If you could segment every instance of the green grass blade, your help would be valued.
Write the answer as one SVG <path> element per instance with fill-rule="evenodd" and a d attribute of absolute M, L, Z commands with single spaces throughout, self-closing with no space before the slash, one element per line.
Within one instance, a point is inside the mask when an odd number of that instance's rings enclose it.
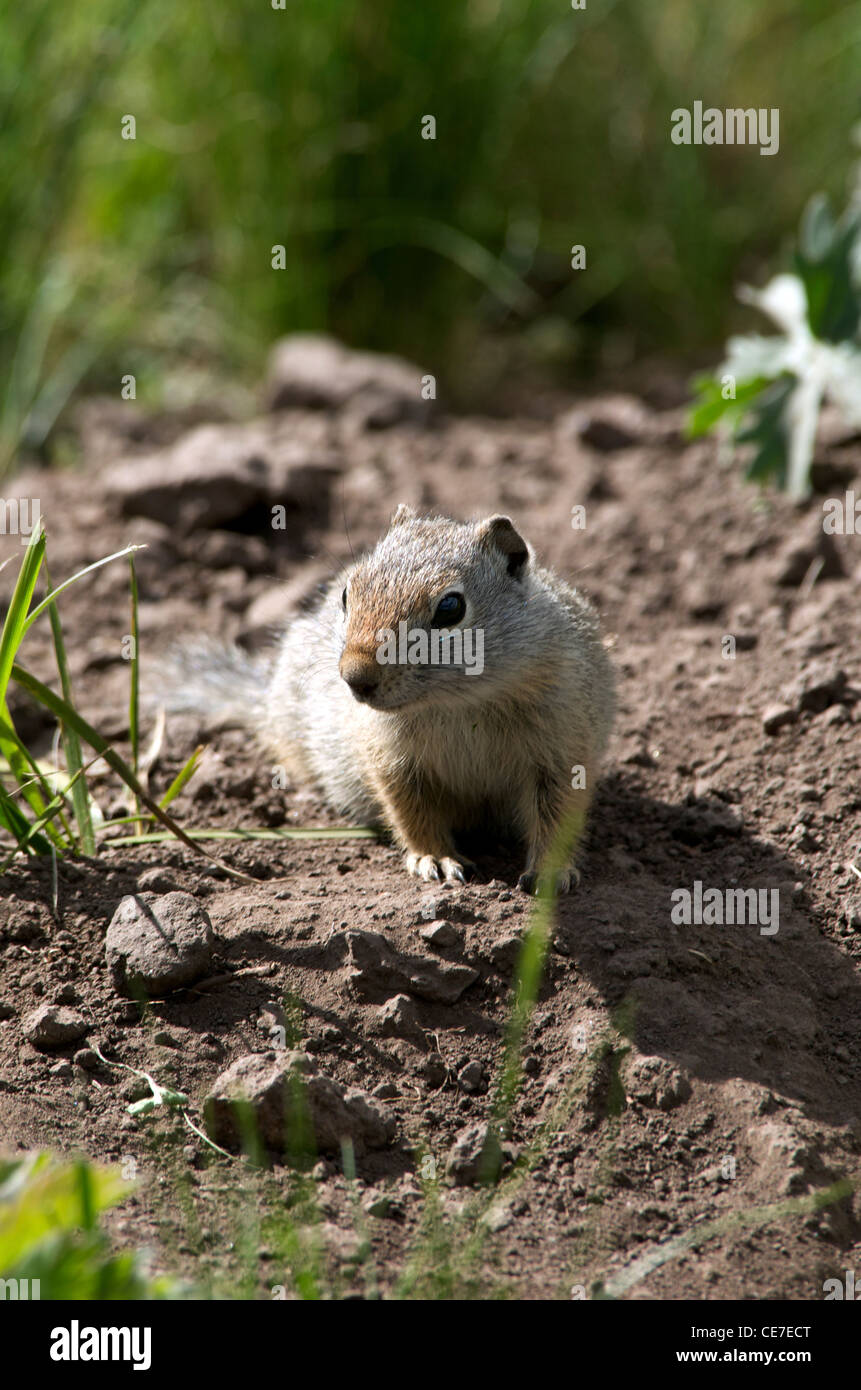
<path fill-rule="evenodd" d="M 66 794 L 74 789 L 75 785 L 81 785 L 80 779 L 84 776 L 85 769 L 83 764 L 75 774 L 64 791 L 58 793 L 48 805 L 43 816 L 32 825 L 27 828 L 26 833 L 13 852 L 0 865 L 0 876 L 4 873 L 14 859 L 16 854 L 26 849 L 29 843 L 38 836 L 40 831 L 47 826 L 52 819 L 58 815 L 63 806 Z M 51 846 L 46 843 L 45 852 L 50 852 Z M 98 759 L 94 758 L 88 766 Z"/>
<path fill-rule="evenodd" d="M 30 673 L 15 663 L 12 669 L 12 675 L 16 682 L 54 713 L 59 720 L 70 724 L 75 730 L 108 764 L 147 808 L 176 838 L 217 864 L 231 877 L 247 882 L 254 882 L 251 877 L 225 864 L 200 846 L 153 800 L 141 785 L 132 770 L 99 733 L 81 717 L 75 709 Z"/>
<path fill-rule="evenodd" d="M 109 563 L 114 560 L 130 554 L 137 550 L 147 548 L 143 545 L 129 545 L 123 549 L 99 560 L 79 571 L 49 592 L 45 597 L 32 611 L 26 619 L 24 626 L 25 633 L 36 620 L 56 599 L 61 593 L 86 575 Z"/>
<path fill-rule="evenodd" d="M 6 760 L 28 803 L 37 819 L 45 813 L 45 803 L 38 789 L 40 784 L 50 800 L 53 794 L 17 734 L 8 709 L 6 696 L 11 670 L 27 628 L 27 615 L 45 553 L 45 538 L 43 529 L 34 527 L 28 540 L 0 637 L 0 755 Z M 61 848 L 63 844 L 52 824 L 48 831 Z M 37 784 L 28 777 L 29 769 L 36 773 Z M 37 844 L 45 845 L 44 839 L 40 836 Z"/>
<path fill-rule="evenodd" d="M 132 646 L 130 660 L 129 726 L 132 755 L 132 769 L 136 778 L 139 777 L 140 764 L 139 753 L 140 744 L 139 729 L 139 668 L 138 645 L 139 636 L 138 619 L 138 587 L 133 553 L 128 555 L 130 578 L 131 629 Z M 135 806 L 136 812 L 140 817 L 140 801 L 136 797 Z M 142 831 L 142 823 L 137 828 Z"/>
<path fill-rule="evenodd" d="M 574 809 L 563 821 L 540 869 L 538 892 L 528 928 L 524 935 L 517 967 L 512 1007 L 506 1030 L 502 1067 L 493 1108 L 495 1118 L 501 1121 L 507 1119 L 517 1094 L 522 1074 L 522 1052 L 525 1033 L 540 990 L 547 954 L 552 937 L 557 905 L 556 874 L 571 862 L 573 851 L 582 834 L 584 818 L 582 812 Z"/>
<path fill-rule="evenodd" d="M 34 528 L 30 534 L 0 637 L 0 703 L 5 704 L 8 684 L 13 663 L 26 631 L 28 611 L 45 553 L 45 533 Z"/>
<path fill-rule="evenodd" d="M 46 803 L 39 791 L 40 786 L 48 802 L 54 798 L 54 792 L 29 751 L 18 736 L 6 705 L 2 703 L 0 707 L 0 756 L 7 762 L 22 795 L 30 807 L 37 819 L 44 814 Z M 73 840 L 72 832 L 62 814 L 60 818 L 67 838 L 65 842 L 51 822 L 48 827 L 50 837 L 60 849 L 66 849 Z M 31 771 L 35 776 L 29 777 Z"/>
<path fill-rule="evenodd" d="M 316 840 L 379 839 L 378 831 L 367 827 L 350 827 L 334 828 L 327 827 L 316 829 L 291 828 L 287 829 L 189 829 L 182 838 L 200 841 L 210 840 L 243 841 Z M 109 838 L 110 846 L 125 846 L 165 842 L 172 838 L 170 834 L 163 832 L 152 832 L 138 835 Z"/>
<path fill-rule="evenodd" d="M 180 771 L 171 783 L 159 803 L 163 810 L 167 808 L 188 782 L 196 770 L 205 745 L 198 745 Z M 148 823 L 148 828 L 152 828 L 153 822 L 151 819 Z"/>
<path fill-rule="evenodd" d="M 0 823 L 15 839 L 19 848 L 26 844 L 32 827 L 0 782 Z M 30 840 L 32 850 L 40 854 L 47 854 L 50 850 L 50 843 L 40 834 L 34 834 Z"/>
<path fill-rule="evenodd" d="M 72 803 L 78 828 L 81 851 L 90 857 L 95 854 L 95 839 L 90 811 L 89 796 L 85 777 L 78 777 L 83 770 L 83 760 L 80 741 L 76 732 L 64 723 L 61 729 L 67 768 L 71 778 L 68 790 L 72 791 Z M 56 660 L 64 698 L 70 705 L 74 704 L 65 646 L 57 604 L 53 601 L 48 609 Z M 46 578 L 50 584 L 46 565 Z"/>

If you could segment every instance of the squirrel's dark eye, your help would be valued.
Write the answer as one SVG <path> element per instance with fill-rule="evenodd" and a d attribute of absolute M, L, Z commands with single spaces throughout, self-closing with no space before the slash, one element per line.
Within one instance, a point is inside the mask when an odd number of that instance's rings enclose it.
<path fill-rule="evenodd" d="M 443 627 L 455 625 L 463 619 L 466 611 L 466 604 L 463 596 L 456 592 L 450 592 L 443 596 L 437 606 L 433 620 L 434 625 Z"/>
<path fill-rule="evenodd" d="M 342 593 L 341 599 L 343 611 L 346 612 L 347 606 L 347 588 L 345 587 Z"/>

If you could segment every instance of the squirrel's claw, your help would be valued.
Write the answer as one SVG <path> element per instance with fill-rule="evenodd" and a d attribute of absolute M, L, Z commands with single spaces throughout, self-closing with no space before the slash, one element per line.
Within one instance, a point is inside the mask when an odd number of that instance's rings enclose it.
<path fill-rule="evenodd" d="M 409 873 L 427 882 L 440 881 L 441 878 L 450 883 L 465 883 L 469 869 L 473 867 L 466 861 L 461 861 L 451 857 L 443 857 L 438 860 L 433 856 L 409 852 L 406 857 L 406 866 Z"/>
<path fill-rule="evenodd" d="M 467 861 L 461 861 L 454 858 L 449 857 L 441 859 L 440 864 L 446 882 L 465 883 L 473 866 Z"/>
<path fill-rule="evenodd" d="M 580 871 L 576 868 L 572 867 L 565 870 L 558 871 L 555 875 L 553 884 L 555 894 L 560 896 L 567 893 L 580 882 L 581 876 Z M 546 884 L 546 878 L 534 870 L 527 870 L 519 877 L 518 886 L 524 891 L 532 895 L 537 895 Z"/>
<path fill-rule="evenodd" d="M 438 881 L 440 877 L 439 868 L 436 860 L 430 855 L 422 855 L 415 853 L 408 853 L 406 857 L 406 866 L 408 873 L 418 877 L 427 882 Z"/>

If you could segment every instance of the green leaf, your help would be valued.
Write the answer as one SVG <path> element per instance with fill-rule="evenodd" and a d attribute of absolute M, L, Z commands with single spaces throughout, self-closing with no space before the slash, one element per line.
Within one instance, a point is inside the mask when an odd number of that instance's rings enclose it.
<path fill-rule="evenodd" d="M 749 481 L 763 484 L 773 479 L 782 489 L 786 484 L 788 461 L 788 430 L 785 413 L 796 384 L 794 377 L 787 376 L 771 384 L 752 409 L 750 422 L 736 432 L 736 441 L 740 444 L 751 444 L 755 447 L 745 475 Z"/>
<path fill-rule="evenodd" d="M 861 321 L 861 289 L 856 282 L 854 266 L 861 225 L 859 214 L 850 212 L 836 224 L 832 221 L 827 200 L 819 194 L 808 205 L 803 217 L 793 268 L 803 282 L 807 296 L 809 325 L 814 336 L 823 341 L 835 343 L 850 341 L 857 337 Z"/>
<path fill-rule="evenodd" d="M 46 1153 L 39 1153 L 5 1165 L 0 1170 L 0 1275 L 6 1276 L 33 1246 L 59 1229 L 71 1229 L 91 1226 L 96 1213 L 120 1200 L 132 1189 L 112 1170 L 94 1168 L 79 1162 L 62 1164 Z M 81 1177 L 84 1166 L 88 1169 L 87 1181 Z"/>
<path fill-rule="evenodd" d="M 711 431 L 720 420 L 728 416 L 731 420 L 741 415 L 769 384 L 768 378 L 758 377 L 746 382 L 736 382 L 734 396 L 727 398 L 724 394 L 724 387 L 719 377 L 701 376 L 694 381 L 693 386 L 700 395 L 700 401 L 691 409 L 686 426 L 686 432 L 689 438 L 697 438 Z"/>
<path fill-rule="evenodd" d="M 827 195 L 817 193 L 809 201 L 802 215 L 799 233 L 799 254 L 809 262 L 819 262 L 824 260 L 833 248 L 836 230 Z"/>
<path fill-rule="evenodd" d="M 159 1107 L 164 1105 L 170 1108 L 177 1108 L 188 1103 L 188 1096 L 182 1093 L 160 1087 L 157 1094 L 130 1104 L 127 1108 L 128 1115 L 136 1116 L 151 1113 Z"/>

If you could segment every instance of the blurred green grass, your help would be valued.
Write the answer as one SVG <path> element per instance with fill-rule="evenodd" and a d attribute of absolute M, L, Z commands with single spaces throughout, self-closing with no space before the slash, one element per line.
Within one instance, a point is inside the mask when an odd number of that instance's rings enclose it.
<path fill-rule="evenodd" d="M 326 329 L 354 344 L 403 352 L 437 372 L 452 399 L 466 405 L 523 364 L 556 365 L 567 375 L 655 353 L 688 360 L 715 348 L 736 320 L 731 288 L 781 249 L 811 192 L 822 188 L 841 201 L 853 157 L 849 135 L 858 118 L 861 4 L 835 0 L 730 0 L 709 7 L 684 0 L 592 0 L 578 12 L 564 0 L 437 0 L 433 6 L 404 5 L 403 0 L 288 0 L 281 11 L 260 0 L 93 0 L 70 6 L 3 0 L 0 4 L 0 469 L 20 447 L 41 448 L 71 394 L 82 387 L 119 393 L 121 375 L 134 373 L 140 398 L 170 403 L 219 381 L 255 381 L 272 338 L 292 329 Z M 677 147 L 669 139 L 671 110 L 699 100 L 712 105 L 780 108 L 780 151 L 769 159 L 750 147 Z M 588 270 L 570 270 L 572 244 L 587 246 Z M 271 269 L 271 246 L 287 247 L 287 269 Z M 437 140 L 421 140 L 421 117 L 436 117 Z M 136 140 L 120 138 L 125 115 L 136 117 Z"/>

